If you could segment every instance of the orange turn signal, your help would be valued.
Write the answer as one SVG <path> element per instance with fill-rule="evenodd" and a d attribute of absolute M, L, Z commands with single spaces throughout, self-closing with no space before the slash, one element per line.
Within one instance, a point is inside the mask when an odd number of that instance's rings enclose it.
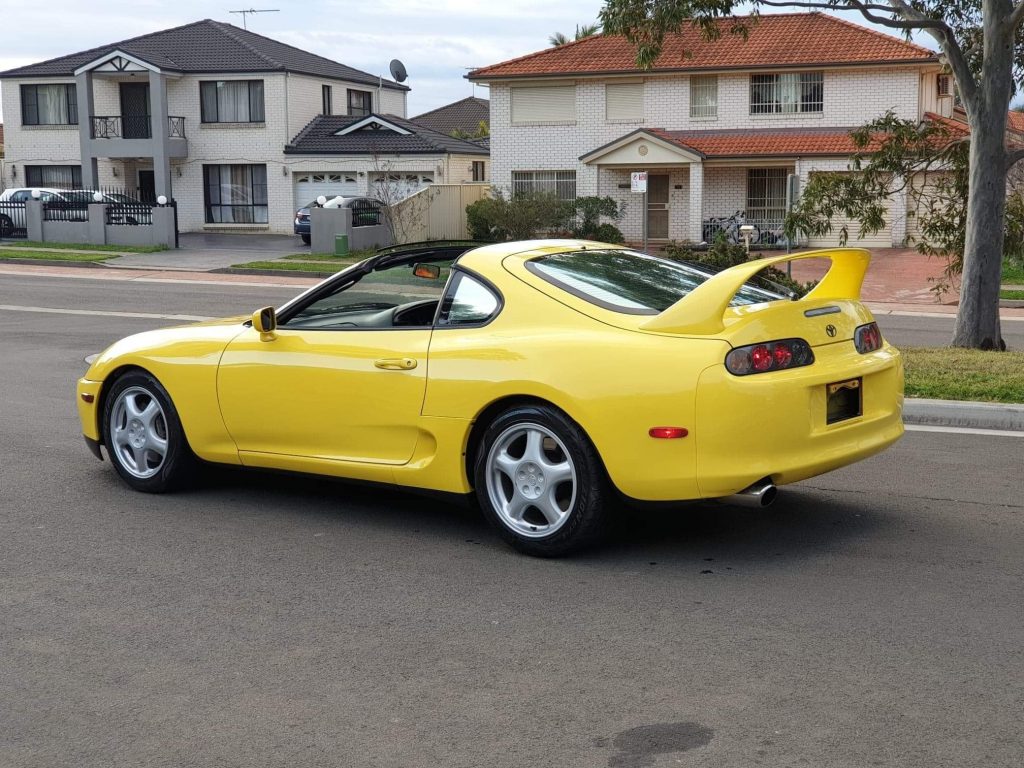
<path fill-rule="evenodd" d="M 653 438 L 664 439 L 674 439 L 683 438 L 688 435 L 688 429 L 680 427 L 654 427 L 649 430 L 649 436 Z"/>
<path fill-rule="evenodd" d="M 86 403 L 93 403 L 95 399 L 95 395 L 90 393 L 81 393 L 82 400 Z"/>

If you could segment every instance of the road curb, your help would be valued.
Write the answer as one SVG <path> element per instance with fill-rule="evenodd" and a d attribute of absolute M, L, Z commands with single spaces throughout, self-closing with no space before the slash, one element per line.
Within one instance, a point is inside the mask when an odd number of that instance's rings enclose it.
<path fill-rule="evenodd" d="M 229 267 L 219 268 L 206 271 L 212 274 L 257 275 L 279 277 L 300 277 L 318 279 L 322 279 L 334 276 L 338 272 L 290 270 L 258 269 L 253 269 Z"/>
<path fill-rule="evenodd" d="M 7 258 L 0 258 L 0 265 L 8 264 L 30 266 L 65 266 L 79 268 L 101 268 L 105 265 L 101 262 L 80 261 L 49 259 L 29 259 Z"/>
<path fill-rule="evenodd" d="M 1024 405 L 1019 405 L 965 401 L 952 401 L 918 398 L 906 398 L 903 416 L 906 424 L 1024 432 Z"/>

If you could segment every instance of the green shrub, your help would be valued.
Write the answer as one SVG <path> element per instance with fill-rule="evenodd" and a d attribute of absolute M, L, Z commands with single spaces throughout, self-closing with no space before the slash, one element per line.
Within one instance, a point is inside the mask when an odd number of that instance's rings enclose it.
<path fill-rule="evenodd" d="M 573 204 L 549 193 L 539 193 L 521 194 L 508 197 L 496 190 L 491 198 L 485 198 L 467 206 L 467 227 L 472 238 L 487 242 L 531 239 L 550 232 L 569 229 L 575 213 Z"/>
<path fill-rule="evenodd" d="M 1016 192 L 1008 196 L 1006 203 L 1005 218 L 1005 226 L 1004 255 L 1006 260 L 1012 265 L 1024 267 L 1024 193 Z"/>
<path fill-rule="evenodd" d="M 589 236 L 585 236 L 582 238 L 606 243 L 619 244 L 625 242 L 625 238 L 622 232 L 615 225 L 608 223 L 602 223 L 597 225 Z"/>
<path fill-rule="evenodd" d="M 717 272 L 746 262 L 751 259 L 763 258 L 764 254 L 752 253 L 748 255 L 744 246 L 729 242 L 721 231 L 710 246 L 705 250 L 696 250 L 685 244 L 670 242 L 664 248 L 665 256 L 670 259 L 698 264 Z M 813 281 L 802 284 L 792 278 L 785 272 L 773 267 L 767 267 L 756 275 L 755 279 L 759 278 L 775 283 L 796 296 L 805 296 L 818 282 Z"/>
<path fill-rule="evenodd" d="M 595 236 L 600 227 L 604 226 L 601 222 L 602 217 L 616 221 L 620 220 L 622 213 L 618 203 L 610 197 L 585 196 L 576 198 L 572 203 L 575 214 L 575 220 L 572 229 L 574 235 L 582 239 L 601 239 Z"/>

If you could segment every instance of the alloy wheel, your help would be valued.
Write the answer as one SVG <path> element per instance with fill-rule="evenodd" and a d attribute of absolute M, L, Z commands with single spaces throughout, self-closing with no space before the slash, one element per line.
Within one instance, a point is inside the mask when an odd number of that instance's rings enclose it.
<path fill-rule="evenodd" d="M 119 394 L 111 410 L 109 427 L 110 443 L 109 450 L 117 454 L 117 460 L 128 473 L 139 479 L 147 479 L 157 474 L 165 463 L 169 447 L 167 422 L 163 408 L 153 394 L 141 387 L 129 387 Z"/>
<path fill-rule="evenodd" d="M 551 535 L 566 523 L 575 504 L 578 483 L 576 469 L 564 444 L 551 430 L 537 423 L 514 424 L 501 433 L 491 446 L 486 463 L 486 480 L 488 497 L 502 524 L 518 534 L 532 539 Z"/>

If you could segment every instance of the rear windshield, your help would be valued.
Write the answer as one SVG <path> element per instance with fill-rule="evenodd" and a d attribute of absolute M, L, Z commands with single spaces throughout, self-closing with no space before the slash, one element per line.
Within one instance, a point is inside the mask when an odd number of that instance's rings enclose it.
<path fill-rule="evenodd" d="M 585 250 L 539 257 L 526 263 L 528 269 L 559 288 L 603 308 L 628 314 L 656 315 L 662 312 L 712 276 L 713 271 L 685 262 L 678 262 L 627 250 Z M 735 295 L 729 306 L 746 305 L 786 299 L 784 295 L 747 283 Z"/>

